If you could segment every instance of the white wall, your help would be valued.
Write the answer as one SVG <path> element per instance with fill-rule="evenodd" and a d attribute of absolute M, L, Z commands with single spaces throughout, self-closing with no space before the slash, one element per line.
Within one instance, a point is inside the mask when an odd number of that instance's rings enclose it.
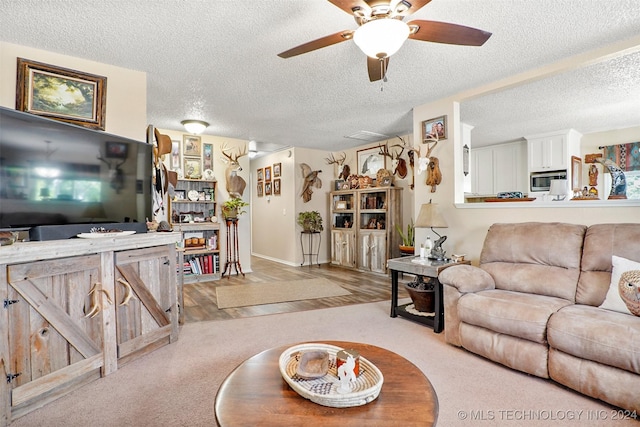
<path fill-rule="evenodd" d="M 296 220 L 295 193 L 296 180 L 300 180 L 292 149 L 288 149 L 260 157 L 252 160 L 250 166 L 251 181 L 252 227 L 252 251 L 253 255 L 291 265 L 298 265 L 297 256 L 300 252 L 295 220 Z M 281 194 L 258 197 L 257 192 L 257 170 L 268 166 L 272 167 L 277 163 L 281 163 Z M 322 197 L 322 195 L 313 195 L 317 197 Z"/>
<path fill-rule="evenodd" d="M 146 109 L 147 86 L 145 73 L 96 62 L 4 42 L 0 42 L 0 106 L 15 109 L 15 103 L 17 76 L 17 57 L 52 65 L 107 77 L 105 132 L 127 137 L 140 141 L 146 141 L 146 128 L 147 124 Z"/>

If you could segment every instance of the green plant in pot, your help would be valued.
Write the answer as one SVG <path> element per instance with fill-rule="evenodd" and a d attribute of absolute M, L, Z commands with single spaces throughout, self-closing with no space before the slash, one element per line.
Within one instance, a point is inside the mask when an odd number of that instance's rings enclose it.
<path fill-rule="evenodd" d="M 223 218 L 228 219 L 236 218 L 240 215 L 247 212 L 243 209 L 250 204 L 239 198 L 233 197 L 221 204 L 221 207 Z"/>
<path fill-rule="evenodd" d="M 305 211 L 303 212 L 299 212 L 297 222 L 303 229 L 303 231 L 308 232 L 316 232 L 323 231 L 323 221 L 321 216 L 318 211 Z"/>
<path fill-rule="evenodd" d="M 415 242 L 415 228 L 414 223 L 412 218 L 410 222 L 407 226 L 407 230 L 405 234 L 399 224 L 395 224 L 396 229 L 398 232 L 402 240 L 400 247 L 400 252 L 407 254 L 414 254 L 415 252 L 414 248 Z"/>

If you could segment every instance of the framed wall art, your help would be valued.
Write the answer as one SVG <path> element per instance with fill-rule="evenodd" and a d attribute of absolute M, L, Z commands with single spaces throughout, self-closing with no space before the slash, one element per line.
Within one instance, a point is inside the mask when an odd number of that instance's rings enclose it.
<path fill-rule="evenodd" d="M 213 171 L 214 167 L 213 158 L 213 144 L 207 143 L 202 144 L 202 166 L 203 170 L 209 170 Z"/>
<path fill-rule="evenodd" d="M 281 175 L 281 163 L 277 163 L 273 165 L 273 177 L 280 177 Z"/>
<path fill-rule="evenodd" d="M 266 182 L 271 181 L 272 177 L 272 168 L 269 166 L 268 166 L 264 168 L 264 178 Z"/>
<path fill-rule="evenodd" d="M 257 168 L 257 181 L 263 181 L 264 179 L 264 175 L 263 168 L 259 168 L 258 170 Z"/>
<path fill-rule="evenodd" d="M 280 195 L 281 193 L 281 181 L 279 178 L 273 180 L 273 194 L 276 195 Z"/>
<path fill-rule="evenodd" d="M 184 157 L 184 165 L 183 170 L 184 178 L 189 179 L 197 179 L 201 178 L 202 174 L 201 169 L 201 158 L 190 158 Z"/>
<path fill-rule="evenodd" d="M 172 140 L 172 148 L 170 160 L 170 164 L 171 170 L 176 171 L 182 168 L 180 157 L 180 141 L 178 140 Z"/>
<path fill-rule="evenodd" d="M 265 195 L 271 195 L 272 193 L 272 183 L 270 182 L 265 182 Z"/>
<path fill-rule="evenodd" d="M 263 197 L 264 186 L 262 181 L 259 181 L 257 184 L 257 196 L 259 197 Z"/>
<path fill-rule="evenodd" d="M 571 156 L 571 187 L 573 192 L 582 191 L 582 161 L 581 157 Z"/>
<path fill-rule="evenodd" d="M 189 135 L 183 135 L 183 147 L 182 156 L 201 156 L 201 139 L 199 136 Z"/>
<path fill-rule="evenodd" d="M 357 151 L 357 174 L 371 177 L 375 177 L 379 169 L 384 169 L 386 166 L 386 157 L 379 153 L 380 150 L 378 146 L 360 150 Z"/>
<path fill-rule="evenodd" d="M 186 199 L 186 190 L 179 189 L 175 189 L 174 192 L 174 200 L 181 201 Z"/>
<path fill-rule="evenodd" d="M 447 140 L 447 129 L 446 116 L 439 117 L 423 121 L 422 124 L 422 140 L 425 141 L 429 136 L 435 138 L 439 140 Z"/>
<path fill-rule="evenodd" d="M 107 77 L 100 76 L 28 60 L 23 58 L 17 58 L 17 67 L 16 108 L 17 110 L 93 129 L 105 130 L 106 94 Z"/>

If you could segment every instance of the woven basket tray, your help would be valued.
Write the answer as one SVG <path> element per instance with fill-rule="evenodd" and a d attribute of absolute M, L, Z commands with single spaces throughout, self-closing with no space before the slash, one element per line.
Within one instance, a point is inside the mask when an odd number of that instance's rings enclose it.
<path fill-rule="evenodd" d="M 383 382 L 383 376 L 377 367 L 362 356 L 360 358 L 360 373 L 356 381 L 352 383 L 352 393 L 338 394 L 339 380 L 337 374 L 336 355 L 342 348 L 326 344 L 314 343 L 312 344 L 301 344 L 289 348 L 282 353 L 279 360 L 279 366 L 282 377 L 292 389 L 302 396 L 320 405 L 339 408 L 344 407 L 360 406 L 375 400 L 379 395 Z M 308 350 L 326 350 L 329 355 L 329 371 L 325 376 L 314 379 L 305 379 L 298 376 L 296 371 L 300 357 L 299 352 Z"/>

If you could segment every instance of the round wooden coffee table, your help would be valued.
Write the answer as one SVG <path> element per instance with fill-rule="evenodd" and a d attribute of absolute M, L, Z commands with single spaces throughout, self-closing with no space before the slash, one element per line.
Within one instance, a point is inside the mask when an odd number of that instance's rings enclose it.
<path fill-rule="evenodd" d="M 423 373 L 413 364 L 397 354 L 382 348 L 366 344 L 336 341 L 323 341 L 323 343 L 356 350 L 380 369 L 384 377 L 384 382 L 378 398 L 372 402 L 361 406 L 345 408 L 326 407 L 309 401 L 290 388 L 281 376 L 278 363 L 281 353 L 294 344 L 271 349 L 255 355 L 238 366 L 225 380 L 218 391 L 215 402 L 215 416 L 219 426 L 255 426 L 259 425 L 280 426 L 318 425 L 327 426 L 435 426 L 438 414 L 438 400 L 432 385 Z"/>

